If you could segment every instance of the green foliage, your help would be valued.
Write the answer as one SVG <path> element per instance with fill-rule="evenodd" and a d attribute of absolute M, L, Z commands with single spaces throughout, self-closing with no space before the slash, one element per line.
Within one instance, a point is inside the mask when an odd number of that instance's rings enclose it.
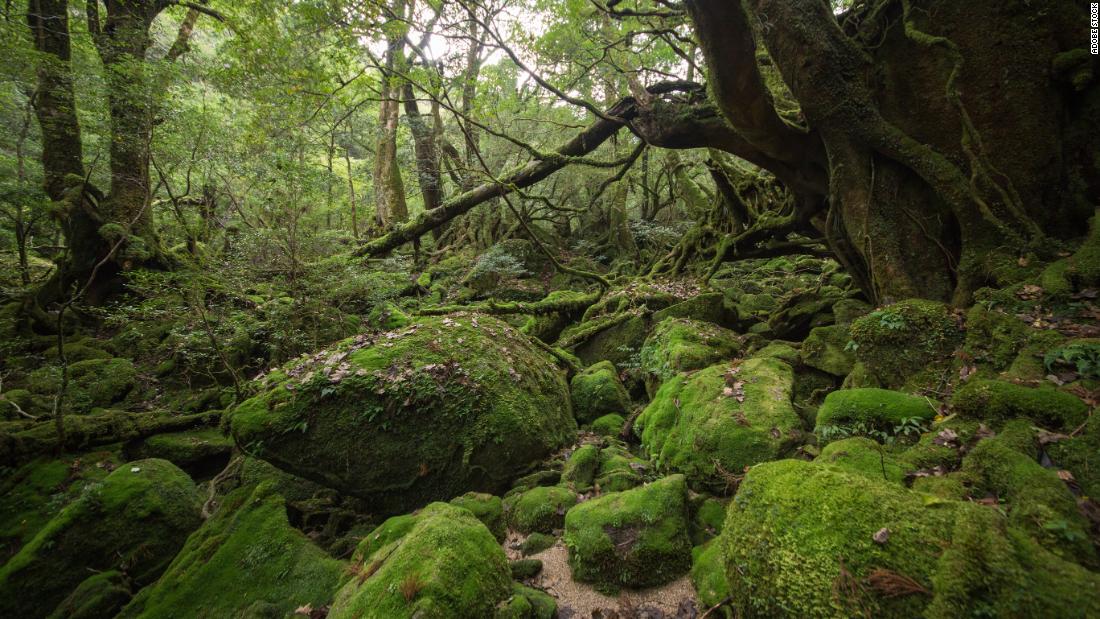
<path fill-rule="evenodd" d="M 1100 342 L 1092 341 L 1076 341 L 1048 351 L 1043 360 L 1046 368 L 1049 372 L 1054 372 L 1057 366 L 1069 366 L 1075 369 L 1080 378 L 1087 379 L 1100 379 Z"/>

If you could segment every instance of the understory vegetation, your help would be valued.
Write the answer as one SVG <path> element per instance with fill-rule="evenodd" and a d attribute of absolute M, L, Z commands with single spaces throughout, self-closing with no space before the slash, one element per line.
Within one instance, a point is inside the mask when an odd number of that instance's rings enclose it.
<path fill-rule="evenodd" d="M 1084 3 L 1067 0 L 366 0 L 12 0 L 0 8 L 0 618 L 220 617 L 403 618 L 1100 617 L 1100 212 L 1100 95 Z"/>

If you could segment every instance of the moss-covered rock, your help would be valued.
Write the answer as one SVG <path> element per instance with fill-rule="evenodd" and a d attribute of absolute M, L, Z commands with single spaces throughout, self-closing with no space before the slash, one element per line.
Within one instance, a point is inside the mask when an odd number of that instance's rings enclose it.
<path fill-rule="evenodd" d="M 66 397 L 69 409 L 77 413 L 85 413 L 97 407 L 106 407 L 123 399 L 136 386 L 137 370 L 130 360 L 122 358 L 93 358 L 69 364 L 69 385 Z M 61 380 L 60 368 L 53 366 L 47 366 L 31 374 L 28 378 L 28 388 L 36 394 L 54 396 L 60 388 Z"/>
<path fill-rule="evenodd" d="M 151 459 L 128 463 L 113 472 L 100 483 L 88 487 L 80 498 L 61 511 L 28 543 L 0 569 L 0 615 L 8 617 L 43 617 L 71 594 L 92 571 L 123 570 L 137 586 L 148 584 L 160 574 L 183 544 L 188 534 L 200 524 L 200 499 L 193 482 L 183 471 L 167 461 Z"/>
<path fill-rule="evenodd" d="M 851 373 L 855 363 L 855 354 L 849 348 L 849 337 L 847 328 L 835 325 L 814 328 L 803 342 L 800 350 L 802 363 L 808 366 L 838 377 L 842 377 Z"/>
<path fill-rule="evenodd" d="M 866 303 L 857 299 L 848 298 L 842 299 L 833 304 L 832 309 L 836 324 L 842 326 L 846 327 L 859 318 L 870 312 L 873 308 Z"/>
<path fill-rule="evenodd" d="M 705 609 L 713 608 L 730 597 L 730 587 L 725 575 L 725 563 L 720 540 L 712 540 L 708 543 L 692 548 L 692 555 L 691 579 L 701 607 Z M 732 611 L 728 608 L 718 610 L 714 616 L 725 617 L 732 617 Z"/>
<path fill-rule="evenodd" d="M 1015 317 L 996 309 L 990 309 L 981 304 L 977 304 L 968 311 L 966 318 L 966 332 L 964 350 L 973 360 L 987 366 L 994 371 L 999 372 L 1009 367 L 1015 359 L 1022 348 L 1028 343 L 1032 331 L 1026 323 Z"/>
<path fill-rule="evenodd" d="M 690 492 L 689 501 L 689 509 L 691 513 L 690 532 L 692 543 L 698 545 L 705 543 L 720 534 L 725 520 L 725 515 L 728 502 L 722 499 L 705 495 L 695 495 Z"/>
<path fill-rule="evenodd" d="M 345 564 L 330 557 L 289 524 L 284 499 L 274 491 L 270 483 L 255 487 L 243 488 L 227 496 L 215 514 L 194 533 L 158 582 L 140 591 L 119 617 L 184 617 L 287 616 L 300 606 L 307 605 L 318 608 L 331 602 L 345 571 Z"/>
<path fill-rule="evenodd" d="M 596 419 L 591 423 L 590 429 L 593 433 L 607 437 L 618 437 L 621 433 L 626 422 L 625 418 L 621 415 L 617 414 L 607 414 Z"/>
<path fill-rule="evenodd" d="M 233 447 L 233 441 L 216 428 L 204 428 L 185 432 L 159 434 L 132 442 L 124 447 L 124 454 L 128 459 L 149 458 L 159 458 L 167 460 L 188 471 L 202 469 L 204 464 L 213 461 L 225 464 Z"/>
<path fill-rule="evenodd" d="M 937 302 L 910 298 L 877 310 L 853 322 L 849 328 L 851 339 L 856 343 L 856 359 L 886 388 L 898 388 L 913 380 L 920 382 L 921 375 L 932 372 L 950 362 L 951 354 L 962 343 L 963 335 L 958 319 L 946 305 Z"/>
<path fill-rule="evenodd" d="M 1024 417 L 1051 428 L 1064 428 L 1073 429 L 1085 421 L 1089 408 L 1078 398 L 1049 386 L 1030 388 L 1000 380 L 971 379 L 955 391 L 951 401 L 952 411 L 962 417 L 1001 422 L 1020 417 Z"/>
<path fill-rule="evenodd" d="M 513 595 L 499 605 L 495 615 L 495 619 L 553 619 L 558 616 L 556 600 L 548 594 L 542 591 L 521 585 L 517 583 L 513 585 Z"/>
<path fill-rule="evenodd" d="M 854 434 L 893 433 L 896 427 L 907 422 L 929 422 L 937 413 L 937 405 L 925 398 L 894 391 L 874 388 L 844 389 L 830 393 L 818 410 L 815 431 L 823 441 Z"/>
<path fill-rule="evenodd" d="M 580 504 L 570 510 L 566 517 L 564 541 L 569 551 L 569 560 L 574 579 L 611 590 L 621 587 L 647 587 L 665 583 L 690 570 L 691 546 L 687 535 L 686 484 L 683 475 L 674 475 L 635 489 L 603 495 Z"/>
<path fill-rule="evenodd" d="M 718 364 L 690 375 L 679 375 L 665 382 L 651 403 L 636 420 L 634 427 L 644 446 L 663 468 L 684 473 L 692 483 L 723 489 L 727 483 L 720 470 L 737 475 L 747 466 L 777 458 L 799 438 L 800 420 L 791 403 L 793 371 L 788 364 L 773 358 L 753 358 L 738 364 Z"/>
<path fill-rule="evenodd" d="M 553 546 L 557 542 L 557 538 L 552 535 L 535 532 L 529 535 L 520 543 L 519 550 L 523 556 L 528 556 L 540 553 Z"/>
<path fill-rule="evenodd" d="M 1087 616 L 1100 611 L 1100 576 L 1051 554 L 1015 528 L 995 510 L 972 503 L 947 501 L 831 466 L 794 460 L 766 463 L 749 470 L 730 508 L 722 538 L 730 589 L 745 617 L 840 617 Z"/>
<path fill-rule="evenodd" d="M 657 325 L 646 339 L 641 350 L 642 367 L 647 374 L 647 389 L 652 395 L 664 381 L 681 372 L 701 369 L 719 362 L 733 359 L 741 351 L 741 342 L 736 333 L 708 322 L 681 318 L 668 318 Z"/>
<path fill-rule="evenodd" d="M 963 461 L 963 469 L 973 484 L 972 492 L 980 495 L 989 494 L 1007 500 L 1010 522 L 1025 530 L 1064 558 L 1095 567 L 1098 559 L 1088 536 L 1089 525 L 1079 512 L 1073 495 L 1054 470 L 1044 468 L 1033 456 L 1018 450 L 1016 440 L 1009 434 L 1003 433 L 996 437 L 982 440 L 971 449 Z M 1023 450 L 1031 446 L 1024 444 Z"/>
<path fill-rule="evenodd" d="M 467 509 L 477 517 L 490 531 L 498 540 L 502 541 L 507 533 L 503 513 L 503 505 L 500 497 L 483 493 L 469 492 L 451 500 L 449 504 Z"/>
<path fill-rule="evenodd" d="M 599 468 L 600 460 L 600 450 L 598 446 L 591 444 L 581 446 L 571 454 L 563 469 L 561 481 L 570 485 L 576 492 L 586 492 L 591 489 Z"/>
<path fill-rule="evenodd" d="M 131 598 L 130 587 L 124 575 L 117 570 L 109 570 L 88 577 L 49 615 L 49 619 L 98 619 L 106 617 L 115 617 Z"/>
<path fill-rule="evenodd" d="M 648 326 L 644 316 L 637 313 L 624 316 L 616 315 L 596 317 L 572 326 L 564 330 L 559 341 L 572 338 L 588 332 L 593 332 L 574 348 L 575 355 L 586 364 L 594 364 L 600 361 L 607 360 L 620 367 L 630 364 L 633 356 L 639 352 L 647 333 Z"/>
<path fill-rule="evenodd" d="M 577 498 L 574 492 L 566 488 L 555 486 L 539 486 L 518 494 L 506 497 L 503 503 L 505 518 L 510 527 L 522 533 L 550 533 L 557 529 L 561 529 L 564 523 L 565 515 L 569 508 L 576 504 Z"/>
<path fill-rule="evenodd" d="M 595 479 L 595 484 L 601 492 L 617 492 L 636 487 L 644 481 L 643 475 L 651 468 L 649 463 L 633 454 L 623 444 L 614 444 L 600 450 L 599 467 Z"/>
<path fill-rule="evenodd" d="M 777 359 L 791 365 L 796 364 L 800 362 L 800 353 L 798 349 L 790 343 L 776 340 L 768 342 L 764 346 L 753 352 L 752 356 L 756 358 L 768 358 Z"/>
<path fill-rule="evenodd" d="M 579 423 L 587 423 L 607 414 L 628 412 L 631 407 L 630 397 L 620 381 L 614 365 L 608 361 L 602 361 L 587 368 L 573 377 L 571 384 L 571 393 L 575 416 Z"/>
<path fill-rule="evenodd" d="M 475 617 L 491 617 L 498 604 L 512 595 L 512 582 L 508 562 L 503 551 L 487 528 L 467 510 L 442 503 L 432 503 L 413 515 L 396 517 L 399 526 L 384 524 L 361 542 L 354 558 L 355 574 L 340 590 L 328 616 L 332 619 L 377 619 Z"/>
<path fill-rule="evenodd" d="M 423 318 L 403 330 L 353 338 L 268 375 L 263 393 L 242 403 L 231 413 L 230 424 L 237 442 L 248 451 L 288 471 L 371 502 L 379 512 L 399 512 L 433 499 L 447 499 L 468 490 L 498 491 L 511 479 L 574 438 L 575 427 L 565 380 L 551 358 L 506 324 L 487 316 L 465 315 L 445 318 Z"/>
<path fill-rule="evenodd" d="M 653 315 L 653 323 L 659 323 L 668 318 L 681 318 L 712 323 L 718 325 L 729 326 L 737 322 L 738 316 L 736 309 L 727 301 L 722 293 L 718 292 L 697 294 L 686 300 L 657 311 Z"/>
<path fill-rule="evenodd" d="M 873 479 L 901 483 L 905 474 L 904 467 L 896 461 L 893 454 L 884 446 L 870 439 L 863 437 L 852 437 L 830 443 L 822 449 L 815 461 L 833 465 Z"/>
<path fill-rule="evenodd" d="M 5 560 L 17 553 L 20 548 L 29 541 L 54 517 L 72 501 L 79 497 L 88 486 L 101 482 L 119 463 L 116 453 L 108 451 L 86 453 L 79 457 L 65 458 L 39 458 L 7 472 L 0 484 L 0 543 L 4 544 L 3 556 Z"/>

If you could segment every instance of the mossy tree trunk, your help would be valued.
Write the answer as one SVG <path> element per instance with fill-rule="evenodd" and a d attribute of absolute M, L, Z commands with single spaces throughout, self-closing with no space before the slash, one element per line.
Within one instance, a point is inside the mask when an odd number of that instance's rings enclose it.
<path fill-rule="evenodd" d="M 1051 238 L 1075 234 L 1093 210 L 1086 205 L 1100 187 L 1096 177 L 1096 152 L 1079 137 L 1096 130 L 1097 87 L 1091 82 L 1092 59 L 1069 63 L 1085 40 L 1086 15 L 1079 3 L 1059 0 L 1040 13 L 1021 2 L 979 0 L 962 5 L 944 0 L 882 0 L 836 16 L 828 3 L 799 0 L 689 0 L 686 5 L 708 66 L 711 92 L 724 116 L 753 148 L 790 168 L 827 173 L 827 189 L 820 194 L 793 186 L 802 216 L 811 221 L 875 301 L 916 296 L 967 302 L 975 289 L 991 281 L 996 260 L 1015 260 L 1026 253 L 1057 250 Z M 756 41 L 762 42 L 803 111 L 808 126 L 795 127 L 778 116 L 756 63 Z"/>
<path fill-rule="evenodd" d="M 408 4 L 403 0 L 394 0 L 390 8 L 395 18 L 388 25 L 387 46 L 383 60 L 379 115 L 378 137 L 373 170 L 375 205 L 375 221 L 380 229 L 386 229 L 405 221 L 408 217 L 404 186 L 397 160 L 397 135 L 401 94 L 401 86 L 398 74 L 403 72 L 405 63 L 404 52 Z"/>

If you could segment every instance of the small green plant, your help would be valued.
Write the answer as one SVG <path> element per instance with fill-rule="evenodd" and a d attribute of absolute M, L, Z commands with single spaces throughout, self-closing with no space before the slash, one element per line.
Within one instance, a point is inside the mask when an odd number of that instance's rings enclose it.
<path fill-rule="evenodd" d="M 1044 363 L 1047 370 L 1053 372 L 1057 366 L 1068 366 L 1073 367 L 1081 378 L 1100 378 L 1100 343 L 1086 342 L 1084 343 L 1075 343 L 1051 350 L 1044 356 Z"/>
<path fill-rule="evenodd" d="M 880 326 L 886 329 L 895 331 L 900 330 L 906 327 L 906 323 L 904 317 L 897 313 L 886 310 L 878 310 L 871 313 L 871 317 L 878 319 Z"/>

